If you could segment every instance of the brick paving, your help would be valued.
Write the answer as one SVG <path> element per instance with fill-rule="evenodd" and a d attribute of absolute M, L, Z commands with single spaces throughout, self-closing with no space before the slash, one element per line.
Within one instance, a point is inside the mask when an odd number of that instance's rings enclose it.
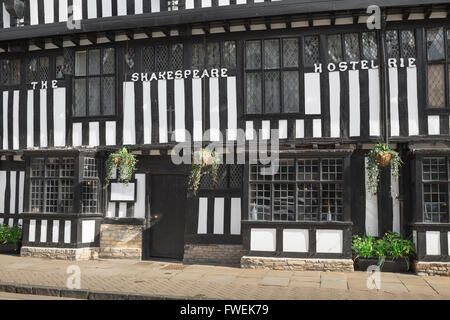
<path fill-rule="evenodd" d="M 286 299 L 318 299 L 322 300 L 365 299 L 450 299 L 450 277 L 436 277 L 407 274 L 381 273 L 381 288 L 377 290 L 368 290 L 366 283 L 368 274 L 364 272 L 347 273 L 292 271 L 254 270 L 218 266 L 196 265 L 183 265 L 179 263 L 159 261 L 119 260 L 72 261 L 50 260 L 4 255 L 0 255 L 0 283 L 56 287 L 65 288 L 68 277 L 67 268 L 73 264 L 81 269 L 81 289 L 87 290 L 141 294 L 174 297 L 251 300 Z"/>

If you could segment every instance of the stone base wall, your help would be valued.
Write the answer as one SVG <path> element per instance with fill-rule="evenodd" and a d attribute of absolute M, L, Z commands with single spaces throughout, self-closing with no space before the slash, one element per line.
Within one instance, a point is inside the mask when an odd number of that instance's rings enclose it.
<path fill-rule="evenodd" d="M 98 258 L 98 254 L 99 248 L 58 248 L 36 247 L 21 247 L 21 256 L 24 257 L 45 258 L 49 259 L 68 260 L 89 260 Z"/>
<path fill-rule="evenodd" d="M 415 261 L 413 265 L 414 271 L 419 275 L 440 276 L 450 276 L 450 262 L 431 262 Z"/>
<path fill-rule="evenodd" d="M 249 269 L 261 269 L 280 270 L 303 271 L 321 271 L 344 272 L 354 272 L 354 265 L 353 260 L 349 259 L 311 259 L 289 258 L 256 257 L 250 256 L 244 256 L 241 260 L 241 267 Z"/>
<path fill-rule="evenodd" d="M 242 245 L 228 245 L 216 244 L 206 245 L 190 244 L 186 244 L 184 248 L 184 255 L 183 262 L 186 263 L 212 264 L 217 265 L 236 266 L 240 265 L 241 258 L 245 253 Z"/>
<path fill-rule="evenodd" d="M 99 258 L 115 258 L 138 259 L 142 258 L 142 226 L 137 225 L 102 224 L 100 232 L 100 247 Z"/>

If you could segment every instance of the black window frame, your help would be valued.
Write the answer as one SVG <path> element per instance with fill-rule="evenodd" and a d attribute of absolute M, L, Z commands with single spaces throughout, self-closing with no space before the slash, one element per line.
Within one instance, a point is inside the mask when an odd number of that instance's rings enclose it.
<path fill-rule="evenodd" d="M 37 214 L 44 214 L 67 215 L 75 214 L 90 215 L 101 215 L 104 210 L 103 191 L 103 186 L 101 178 L 103 173 L 101 167 L 103 162 L 98 156 L 93 153 L 87 152 L 60 152 L 54 153 L 32 152 L 26 153 L 25 158 L 27 165 L 27 169 L 25 181 L 25 188 L 26 192 L 25 197 L 25 202 L 26 208 L 30 213 Z M 69 210 L 62 210 L 63 205 L 62 190 L 63 186 L 60 182 L 58 185 L 58 203 L 56 212 L 46 210 L 46 180 L 72 180 L 71 190 L 72 198 L 72 205 Z M 95 196 L 96 205 L 96 209 L 88 211 L 84 210 L 83 195 L 83 184 L 89 181 L 95 181 L 97 188 Z M 40 180 L 45 182 L 42 188 L 44 193 L 42 198 L 43 204 L 42 210 L 33 210 L 32 204 L 33 202 L 32 190 L 33 186 L 32 181 Z M 58 159 L 59 173 L 58 177 L 47 176 L 47 167 L 48 159 Z M 45 173 L 44 176 L 34 177 L 32 171 L 32 162 L 37 159 L 43 160 Z M 63 159 L 73 159 L 73 176 L 69 177 L 61 175 L 62 171 Z M 85 176 L 85 159 L 94 159 L 96 166 L 96 176 Z"/>
<path fill-rule="evenodd" d="M 73 212 L 75 207 L 75 188 L 77 176 L 76 171 L 77 166 L 76 164 L 77 158 L 72 155 L 70 156 L 50 155 L 48 156 L 38 156 L 30 159 L 29 190 L 30 194 L 29 201 L 30 211 L 33 213 L 45 214 L 49 213 L 53 214 L 58 213 L 68 214 Z M 57 211 L 47 211 L 47 206 L 46 204 L 48 195 L 47 192 L 47 187 L 52 187 L 48 184 L 50 180 L 54 180 L 58 181 L 58 188 Z M 68 212 L 61 209 L 63 207 L 62 202 L 64 201 L 62 197 L 62 181 L 72 181 L 72 206 L 70 207 Z M 43 194 L 42 196 L 43 206 L 41 210 L 35 210 L 32 206 L 34 200 L 33 195 L 33 181 L 42 181 Z M 73 160 L 73 176 L 64 177 L 62 174 L 63 159 L 69 159 Z M 57 164 L 59 173 L 58 176 L 52 176 L 48 175 L 48 164 L 51 159 L 58 159 L 58 164 Z M 42 176 L 35 176 L 32 174 L 33 170 L 33 162 L 36 160 L 43 160 L 43 165 L 42 169 L 45 174 Z"/>
<path fill-rule="evenodd" d="M 421 217 L 420 221 L 424 223 L 437 224 L 448 224 L 450 215 L 450 155 L 425 155 L 420 158 L 419 165 L 420 178 L 419 182 L 421 186 L 421 193 L 418 198 L 421 199 Z M 426 208 L 425 195 L 425 185 L 432 185 L 430 184 L 446 185 L 446 201 L 447 213 L 442 222 L 439 216 L 439 222 L 433 222 L 433 218 L 431 218 L 431 221 L 426 219 L 426 213 L 425 206 Z M 446 170 L 445 172 L 446 178 L 444 179 L 439 178 L 437 179 L 424 179 L 424 171 L 425 161 L 430 160 L 437 160 L 439 159 L 444 159 L 444 166 Z M 429 213 L 432 215 L 434 213 Z"/>
<path fill-rule="evenodd" d="M 444 111 L 448 112 L 450 108 L 450 28 L 443 26 L 439 26 L 433 27 L 424 28 L 424 42 L 423 46 L 424 50 L 425 74 L 425 93 L 426 97 L 425 102 L 425 109 L 430 112 L 440 112 Z M 429 82 L 429 66 L 433 65 L 443 65 L 444 73 L 444 103 L 442 107 L 431 107 L 429 101 L 430 97 Z M 428 52 L 428 32 L 431 30 L 435 30 L 438 29 L 443 29 L 443 43 L 444 49 L 443 59 L 434 59 L 430 60 Z"/>
<path fill-rule="evenodd" d="M 270 116 L 283 114 L 290 115 L 294 115 L 300 113 L 301 107 L 301 85 L 303 82 L 301 78 L 304 73 L 302 71 L 304 63 L 302 50 L 303 38 L 297 35 L 291 35 L 293 36 L 271 37 L 255 39 L 246 39 L 244 42 L 244 91 L 245 98 L 244 103 L 244 113 L 249 116 L 262 115 L 266 115 Z M 283 76 L 285 72 L 297 72 L 298 78 L 298 105 L 296 111 L 286 111 L 284 96 Z M 277 72 L 279 75 L 279 103 L 280 109 L 276 112 L 266 112 L 266 96 L 265 75 L 272 72 Z M 260 112 L 249 112 L 247 102 L 247 79 L 249 74 L 261 74 L 261 108 Z M 278 40 L 279 55 L 278 56 L 278 68 L 266 68 L 265 63 L 265 58 L 264 45 L 266 41 L 272 41 L 274 40 Z M 284 61 L 284 40 L 296 40 L 298 45 L 297 60 L 297 66 L 290 66 L 286 67 Z M 259 42 L 261 61 L 259 68 L 248 68 L 247 59 L 247 42 Z"/>
<path fill-rule="evenodd" d="M 116 46 L 98 46 L 74 50 L 73 90 L 72 88 L 72 100 L 71 117 L 78 120 L 89 119 L 89 120 L 102 119 L 108 119 L 115 118 L 118 113 L 118 100 L 117 102 L 118 94 L 118 51 Z M 100 83 L 99 88 L 100 112 L 96 115 L 89 115 L 89 79 L 99 78 Z M 112 78 L 114 81 L 113 89 L 115 94 L 115 99 L 113 99 L 114 105 L 112 114 L 104 114 L 103 82 L 104 78 Z M 76 99 L 76 87 L 75 82 L 80 79 L 85 79 L 85 111 L 84 115 L 74 115 Z M 114 68 L 113 66 L 114 73 L 109 73 L 105 74 L 103 71 L 103 64 L 101 61 L 105 50 L 112 49 L 114 53 Z M 99 65 L 100 70 L 98 74 L 89 74 L 89 52 L 99 50 L 100 50 Z M 86 69 L 84 75 L 77 75 L 76 70 L 77 52 L 86 52 Z"/>
<path fill-rule="evenodd" d="M 0 58 L 0 87 L 12 87 L 21 85 L 23 80 L 23 60 L 21 56 L 17 57 L 14 57 L 10 55 L 9 55 L 4 58 Z M 8 63 L 12 61 L 18 62 L 18 68 L 19 68 L 17 81 L 12 81 L 15 80 L 12 76 L 13 72 L 12 73 L 13 68 L 12 64 L 6 68 L 9 68 L 8 77 L 8 78 L 5 83 L 4 76 L 5 78 L 3 71 L 4 65 L 7 60 L 9 62 Z"/>
<path fill-rule="evenodd" d="M 251 164 L 248 168 L 248 187 L 246 192 L 248 192 L 247 202 L 248 214 L 248 220 L 254 223 L 284 223 L 288 224 L 305 223 L 337 223 L 349 221 L 350 217 L 348 212 L 349 208 L 350 195 L 348 188 L 349 181 L 348 174 L 350 167 L 350 158 L 346 155 L 337 155 L 328 154 L 324 155 L 318 155 L 304 156 L 300 155 L 283 158 L 279 161 L 294 160 L 294 180 L 275 180 L 270 174 L 266 180 L 253 180 L 251 177 L 252 173 Z M 289 184 L 294 186 L 294 197 L 293 201 L 295 220 L 274 220 L 274 191 L 273 184 Z M 299 205 L 298 198 L 299 184 L 319 184 L 319 196 L 317 200 L 318 211 L 316 219 L 299 219 L 300 214 L 298 209 Z M 342 204 L 342 210 L 339 214 L 335 213 L 336 217 L 341 217 L 337 219 L 326 220 L 322 219 L 323 214 L 322 210 L 323 184 L 339 184 L 342 188 L 339 190 L 342 194 L 341 198 Z M 253 219 L 252 214 L 252 184 L 270 184 L 270 220 L 264 219 Z M 319 161 L 319 180 L 298 180 L 299 169 L 298 162 L 303 160 L 310 161 L 315 160 Z M 342 180 L 324 180 L 322 174 L 322 160 L 342 160 Z"/>

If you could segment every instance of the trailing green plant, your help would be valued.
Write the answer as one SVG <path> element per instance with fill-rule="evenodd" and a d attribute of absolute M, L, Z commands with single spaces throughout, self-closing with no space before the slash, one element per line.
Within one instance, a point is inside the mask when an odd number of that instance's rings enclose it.
<path fill-rule="evenodd" d="M 21 239 L 22 235 L 22 231 L 20 226 L 19 225 L 15 225 L 11 227 L 7 225 L 0 225 L 0 244 L 13 243 L 18 243 Z"/>
<path fill-rule="evenodd" d="M 352 248 L 355 254 L 355 260 L 361 257 L 364 258 L 378 258 L 378 265 L 381 269 L 387 258 L 388 259 L 396 260 L 399 259 L 404 259 L 409 270 L 410 257 L 411 259 L 416 255 L 414 243 L 410 240 L 401 238 L 399 234 L 395 232 L 386 232 L 382 238 L 375 240 L 375 237 L 368 236 L 360 237 L 356 235 L 353 236 Z"/>
<path fill-rule="evenodd" d="M 386 143 L 377 143 L 373 149 L 368 152 L 368 160 L 367 164 L 368 176 L 368 190 L 372 195 L 376 195 L 378 190 L 379 176 L 380 168 L 390 164 L 391 168 L 391 174 L 394 179 L 397 180 L 400 174 L 400 168 L 403 163 L 398 153 L 394 150 L 390 149 Z"/>
<path fill-rule="evenodd" d="M 112 174 L 114 169 L 118 170 L 117 171 L 117 178 L 118 182 L 123 182 L 128 185 L 133 175 L 136 170 L 136 165 L 137 161 L 135 155 L 129 153 L 125 147 L 116 152 L 109 155 L 107 160 L 105 164 L 106 168 L 106 185 L 109 185 Z"/>
<path fill-rule="evenodd" d="M 193 158 L 190 176 L 189 177 L 189 188 L 192 192 L 195 197 L 199 188 L 202 176 L 208 174 L 210 175 L 215 187 L 217 184 L 217 178 L 219 163 L 219 159 L 215 151 L 211 151 L 211 150 L 203 148 L 193 153 Z"/>

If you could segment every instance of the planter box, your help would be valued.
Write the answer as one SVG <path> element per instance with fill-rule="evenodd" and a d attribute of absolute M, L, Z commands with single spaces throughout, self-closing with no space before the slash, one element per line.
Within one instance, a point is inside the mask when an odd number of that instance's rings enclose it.
<path fill-rule="evenodd" d="M 386 259 L 381 269 L 382 272 L 399 272 L 401 273 L 408 272 L 408 266 L 405 260 L 403 259 L 392 260 Z M 368 258 L 358 258 L 354 263 L 354 269 L 358 271 L 367 271 L 368 267 L 373 265 L 377 266 L 378 264 L 378 259 Z"/>
<path fill-rule="evenodd" d="M 20 243 L 8 243 L 4 244 L 0 244 L 0 254 L 19 254 L 21 245 Z"/>

